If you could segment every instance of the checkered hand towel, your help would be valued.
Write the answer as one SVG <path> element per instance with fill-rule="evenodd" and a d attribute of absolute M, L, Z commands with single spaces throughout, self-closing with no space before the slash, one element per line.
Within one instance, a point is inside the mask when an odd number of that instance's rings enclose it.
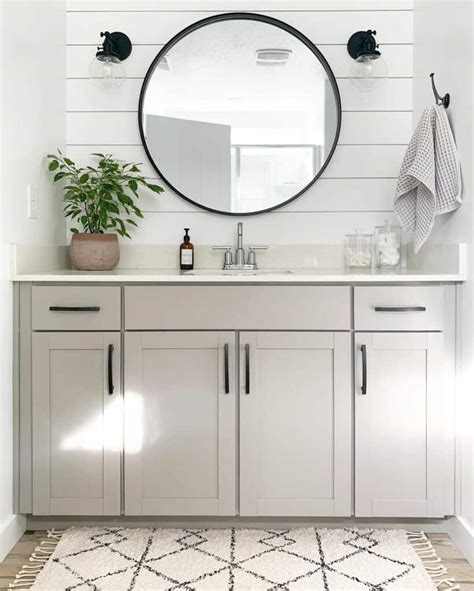
<path fill-rule="evenodd" d="M 445 109 L 436 105 L 424 111 L 408 147 L 402 163 L 397 186 L 394 208 L 405 230 L 414 230 L 415 252 L 418 252 L 428 237 L 433 227 L 436 216 L 455 210 L 462 204 L 461 190 L 462 186 L 460 167 L 456 146 Z"/>

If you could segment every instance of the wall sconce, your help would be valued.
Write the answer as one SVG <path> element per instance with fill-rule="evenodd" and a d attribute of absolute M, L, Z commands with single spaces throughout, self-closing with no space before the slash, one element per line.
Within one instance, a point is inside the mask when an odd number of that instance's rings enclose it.
<path fill-rule="evenodd" d="M 350 76 L 352 83 L 363 92 L 370 92 L 376 86 L 383 82 L 387 75 L 387 65 L 382 57 L 375 39 L 376 31 L 371 30 L 355 32 L 350 38 L 347 45 L 347 51 L 354 61 L 351 67 Z"/>
<path fill-rule="evenodd" d="M 132 45 L 128 36 L 120 32 L 100 32 L 100 36 L 105 38 L 101 47 L 99 46 L 95 57 L 92 61 L 89 67 L 89 77 L 98 82 L 103 88 L 114 88 L 122 86 L 126 78 L 126 73 L 122 61 L 128 58 L 132 50 Z"/>

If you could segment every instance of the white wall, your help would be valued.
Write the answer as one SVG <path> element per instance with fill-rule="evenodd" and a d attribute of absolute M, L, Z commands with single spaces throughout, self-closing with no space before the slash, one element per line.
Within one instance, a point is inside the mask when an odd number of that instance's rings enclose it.
<path fill-rule="evenodd" d="M 13 447 L 12 366 L 12 286 L 8 279 L 9 268 L 8 243 L 64 243 L 65 228 L 60 204 L 46 172 L 44 155 L 65 144 L 65 32 L 66 20 L 65 3 L 58 0 L 1 0 L 1 33 L 1 111 L 0 203 L 1 208 L 0 239 L 0 387 L 0 562 L 22 532 L 24 521 L 13 516 L 12 501 L 12 451 Z M 26 187 L 29 182 L 39 190 L 39 217 L 36 221 L 27 219 Z"/>
<path fill-rule="evenodd" d="M 343 104 L 343 125 L 339 146 L 323 177 L 303 196 L 285 208 L 273 213 L 245 218 L 246 240 L 272 244 L 342 243 L 344 234 L 358 228 L 371 229 L 391 216 L 394 188 L 405 146 L 411 133 L 412 117 L 412 0 L 315 0 L 311 2 L 283 2 L 226 0 L 193 2 L 177 0 L 170 2 L 133 0 L 116 2 L 69 0 L 67 19 L 67 139 L 69 156 L 83 162 L 91 152 L 103 151 L 142 162 L 147 175 L 155 175 L 140 144 L 137 120 L 138 97 L 145 72 L 162 45 L 187 25 L 216 11 L 259 10 L 290 23 L 314 41 L 326 56 L 337 77 Z M 164 196 L 144 198 L 145 219 L 133 238 L 140 243 L 176 243 L 181 239 L 183 226 L 191 227 L 193 242 L 204 244 L 226 244 L 234 238 L 236 218 L 203 212 L 167 191 Z M 352 86 L 348 77 L 351 61 L 346 50 L 347 40 L 354 31 L 376 28 L 390 76 L 383 88 L 369 95 L 361 93 Z M 127 33 L 135 45 L 131 56 L 125 63 L 129 77 L 122 88 L 109 93 L 94 87 L 87 78 L 89 65 L 102 30 L 118 30 Z"/>
<path fill-rule="evenodd" d="M 451 103 L 448 112 L 461 159 L 464 188 L 464 204 L 457 212 L 439 217 L 429 242 L 436 243 L 465 242 L 469 244 L 469 280 L 458 288 L 458 349 L 457 412 L 458 418 L 456 456 L 456 515 L 460 518 L 452 522 L 452 534 L 459 546 L 474 563 L 474 518 L 473 457 L 474 415 L 473 401 L 474 309 L 473 263 L 472 252 L 474 236 L 473 181 L 472 177 L 473 135 L 473 113 L 472 109 L 473 89 L 473 9 L 471 0 L 415 0 L 414 11 L 414 110 L 415 118 L 427 106 L 433 103 L 429 74 L 435 71 L 435 80 L 440 93 L 451 92 Z"/>

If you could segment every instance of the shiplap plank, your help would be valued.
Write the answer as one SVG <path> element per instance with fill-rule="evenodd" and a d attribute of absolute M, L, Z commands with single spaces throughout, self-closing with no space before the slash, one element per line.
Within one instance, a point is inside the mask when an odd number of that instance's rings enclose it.
<path fill-rule="evenodd" d="M 86 11 L 167 11 L 171 10 L 176 11 L 198 10 L 203 11 L 213 10 L 225 12 L 238 11 L 287 10 L 321 11 L 372 10 L 413 10 L 413 0 L 223 0 L 110 0 L 67 0 L 67 10 L 79 12 Z"/>
<path fill-rule="evenodd" d="M 348 146 L 340 145 L 336 150 L 331 160 L 323 174 L 324 178 L 389 178 L 398 177 L 401 163 L 406 147 L 402 145 L 386 145 Z"/>
<path fill-rule="evenodd" d="M 67 114 L 67 136 L 69 144 L 104 144 L 108 145 L 125 144 L 141 144 L 138 126 L 138 117 L 136 112 L 73 112 Z"/>
<path fill-rule="evenodd" d="M 135 79 L 127 80 L 123 87 L 112 89 L 108 92 L 98 85 L 92 83 L 87 79 L 68 79 L 67 84 L 67 111 L 133 111 L 137 110 L 142 81 Z M 386 79 L 370 93 L 362 92 L 355 88 L 350 80 L 341 78 L 338 82 L 341 95 L 342 107 L 345 111 L 359 110 L 364 111 L 399 111 L 412 109 L 412 79 Z"/>
<path fill-rule="evenodd" d="M 182 227 L 190 227 L 194 244 L 227 244 L 234 237 L 237 221 L 242 220 L 245 226 L 245 236 L 247 244 L 255 243 L 262 244 L 342 244 L 345 234 L 352 233 L 357 229 L 372 231 L 375 225 L 383 225 L 385 220 L 395 219 L 393 214 L 382 212 L 321 212 L 309 213 L 305 212 L 297 213 L 280 211 L 266 214 L 239 218 L 206 212 L 192 212 L 168 213 L 164 212 L 148 213 L 140 223 L 139 228 L 132 233 L 133 242 L 145 244 L 178 244 L 182 237 Z"/>
<path fill-rule="evenodd" d="M 362 112 L 343 112 L 341 132 L 339 144 L 401 144 L 408 143 L 412 133 L 412 111 Z"/>
<path fill-rule="evenodd" d="M 413 77 L 413 45 L 389 45 L 385 44 L 380 48 L 387 66 L 388 77 Z M 162 45 L 135 45 L 131 55 L 124 63 L 128 78 L 143 78 L 152 62 L 162 47 Z M 88 78 L 88 68 L 96 50 L 96 45 L 90 46 L 78 46 L 72 45 L 67 47 L 67 78 Z M 347 52 L 345 43 L 341 45 L 320 45 L 319 48 L 327 60 L 336 77 L 349 77 L 352 60 Z"/>
<path fill-rule="evenodd" d="M 339 145 L 336 150 L 332 159 L 322 176 L 326 178 L 393 178 L 398 176 L 401 162 L 406 148 L 402 145 L 373 145 L 363 146 L 353 145 L 349 146 Z M 111 153 L 122 159 L 144 163 L 142 169 L 145 175 L 152 178 L 157 176 L 155 171 L 149 162 L 142 146 L 78 146 L 68 145 L 68 153 L 72 159 L 77 159 L 79 164 L 87 164 L 90 160 L 90 154 L 94 152 Z"/>
<path fill-rule="evenodd" d="M 384 11 L 355 11 L 325 11 L 308 13 L 296 11 L 264 12 L 285 22 L 299 30 L 317 44 L 345 44 L 354 31 L 370 28 L 377 30 L 379 43 L 413 43 L 413 13 L 409 11 L 388 10 Z M 100 31 L 109 30 L 125 31 L 133 42 L 143 44 L 163 44 L 188 25 L 215 13 L 194 11 L 182 12 L 171 11 L 167 12 L 115 12 L 109 10 L 102 12 L 68 12 L 67 17 L 67 44 L 97 44 Z"/>
<path fill-rule="evenodd" d="M 342 109 L 346 111 L 354 110 L 369 111 L 402 111 L 404 110 L 411 111 L 413 103 L 413 83 L 412 79 L 392 79 L 386 78 L 370 92 L 362 92 L 355 87 L 350 79 L 340 79 L 338 82 L 339 90 L 341 95 Z"/>
<path fill-rule="evenodd" d="M 67 135 L 69 144 L 105 144 L 109 145 L 126 144 L 137 144 L 141 143 L 138 127 L 138 118 L 136 112 L 69 112 L 67 116 Z M 399 144 L 408 143 L 412 130 L 412 112 L 344 112 L 339 144 Z"/>

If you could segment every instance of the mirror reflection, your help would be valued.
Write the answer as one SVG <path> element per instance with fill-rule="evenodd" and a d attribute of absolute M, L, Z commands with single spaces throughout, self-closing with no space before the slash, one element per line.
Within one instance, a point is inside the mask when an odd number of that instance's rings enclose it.
<path fill-rule="evenodd" d="M 180 195 L 202 207 L 223 213 L 248 214 L 275 208 L 299 195 L 317 178 L 335 147 L 340 123 L 340 101 L 334 76 L 316 48 L 311 48 L 297 36 L 266 17 L 247 15 L 254 18 L 206 19 L 206 24 L 197 26 L 161 52 L 150 69 L 144 84 L 140 107 L 140 124 L 143 141 L 151 160 L 161 177 Z"/>

